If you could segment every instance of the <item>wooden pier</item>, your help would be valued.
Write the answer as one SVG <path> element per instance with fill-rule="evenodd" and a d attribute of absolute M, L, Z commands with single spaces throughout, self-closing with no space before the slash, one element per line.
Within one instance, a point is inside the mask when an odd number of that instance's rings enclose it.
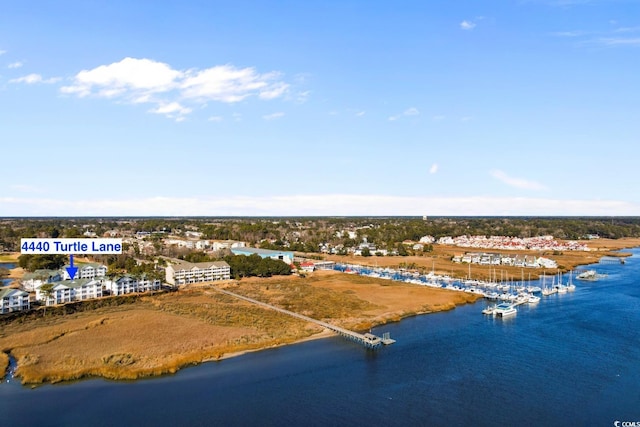
<path fill-rule="evenodd" d="M 217 291 L 222 293 L 257 305 L 269 309 L 309 322 L 313 323 L 330 330 L 335 333 L 360 344 L 368 348 L 373 349 L 377 348 L 382 345 L 388 345 L 396 342 L 389 337 L 389 333 L 385 333 L 382 338 L 370 333 L 362 334 L 343 328 L 297 313 L 278 307 L 241 295 L 215 287 L 212 287 Z"/>

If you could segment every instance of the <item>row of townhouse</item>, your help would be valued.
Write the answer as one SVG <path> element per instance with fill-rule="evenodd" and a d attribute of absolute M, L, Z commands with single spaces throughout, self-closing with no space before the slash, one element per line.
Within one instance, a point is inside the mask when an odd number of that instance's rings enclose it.
<path fill-rule="evenodd" d="M 29 295 L 27 292 L 17 289 L 5 288 L 0 290 L 0 314 L 10 313 L 18 311 L 29 310 L 30 306 Z"/>
<path fill-rule="evenodd" d="M 452 245 L 462 247 L 468 247 L 490 249 L 525 250 L 535 250 L 539 251 L 548 250 L 588 250 L 587 246 L 581 243 L 574 241 L 568 241 L 562 242 L 555 240 L 553 236 L 541 236 L 524 238 L 504 236 L 470 236 L 465 235 L 454 237 L 448 236 L 442 237 L 437 240 L 437 244 L 448 245 Z"/>
<path fill-rule="evenodd" d="M 469 252 L 460 256 L 456 256 L 451 260 L 454 262 L 475 264 L 484 265 L 499 265 L 520 267 L 533 268 L 541 267 L 546 268 L 557 268 L 557 263 L 556 262 L 547 258 L 539 257 L 532 255 L 513 255 L 494 253 L 487 253 Z"/>
<path fill-rule="evenodd" d="M 174 246 L 183 247 L 189 249 L 218 251 L 224 249 L 241 248 L 246 246 L 246 243 L 242 241 L 230 240 L 190 240 L 171 238 L 173 239 L 165 239 L 164 242 L 165 246 Z"/>
<path fill-rule="evenodd" d="M 172 285 L 177 286 L 189 284 L 231 279 L 230 278 L 230 267 L 225 261 L 219 261 L 194 263 L 178 260 L 170 260 L 168 265 L 165 270 L 166 274 L 166 282 Z"/>

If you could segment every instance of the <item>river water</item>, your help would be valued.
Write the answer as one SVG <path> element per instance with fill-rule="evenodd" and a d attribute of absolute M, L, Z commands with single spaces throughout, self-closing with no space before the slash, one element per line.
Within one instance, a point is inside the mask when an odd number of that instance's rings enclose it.
<path fill-rule="evenodd" d="M 16 263 L 0 263 L 0 268 L 10 270 L 16 267 Z M 14 279 L 0 279 L 0 287 L 5 286 L 6 286 Z"/>
<path fill-rule="evenodd" d="M 625 265 L 595 265 L 596 271 L 609 275 L 596 282 L 576 281 L 576 292 L 544 298 L 537 306 L 520 306 L 517 316 L 504 320 L 480 314 L 485 302 L 460 307 L 450 312 L 420 316 L 378 328 L 374 333 L 390 332 L 398 343 L 377 351 L 368 351 L 339 337 L 325 339 L 248 354 L 243 356 L 184 369 L 175 375 L 132 382 L 115 382 L 98 379 L 29 389 L 12 380 L 0 385 L 0 410 L 2 425 L 73 426 L 154 425 L 190 426 L 267 425 L 426 425 L 431 426 L 472 425 L 611 426 L 616 421 L 640 421 L 640 249 L 635 249 Z"/>

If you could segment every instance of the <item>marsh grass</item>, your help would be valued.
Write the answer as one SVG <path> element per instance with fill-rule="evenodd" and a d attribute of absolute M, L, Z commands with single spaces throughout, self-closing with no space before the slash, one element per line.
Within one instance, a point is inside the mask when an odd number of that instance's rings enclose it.
<path fill-rule="evenodd" d="M 319 326 L 220 293 L 206 286 L 169 293 L 97 300 L 91 304 L 81 304 L 47 309 L 47 315 L 36 314 L 4 321 L 0 333 L 0 351 L 10 352 L 17 360 L 17 374 L 24 383 L 56 382 L 91 377 L 127 380 L 150 376 L 174 373 L 183 367 L 211 360 L 217 360 L 229 355 L 292 343 L 322 332 Z M 221 285 L 235 292 L 321 320 L 357 330 L 364 330 L 379 324 L 426 312 L 452 308 L 457 304 L 473 301 L 474 297 L 459 293 L 330 272 L 316 272 L 305 278 L 294 277 L 242 280 Z"/>
<path fill-rule="evenodd" d="M 9 355 L 3 352 L 0 352 L 0 379 L 4 378 L 6 374 L 9 364 Z"/>

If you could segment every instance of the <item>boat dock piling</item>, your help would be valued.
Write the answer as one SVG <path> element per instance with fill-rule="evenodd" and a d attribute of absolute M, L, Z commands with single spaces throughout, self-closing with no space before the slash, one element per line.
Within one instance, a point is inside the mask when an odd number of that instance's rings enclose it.
<path fill-rule="evenodd" d="M 382 338 L 370 333 L 362 334 L 343 328 L 297 313 L 278 307 L 232 292 L 215 287 L 212 287 L 212 289 L 227 295 L 258 305 L 262 307 L 280 312 L 299 319 L 319 325 L 350 340 L 358 343 L 368 348 L 373 349 L 377 348 L 382 345 L 389 345 L 396 341 L 391 339 L 389 333 L 384 333 Z"/>

